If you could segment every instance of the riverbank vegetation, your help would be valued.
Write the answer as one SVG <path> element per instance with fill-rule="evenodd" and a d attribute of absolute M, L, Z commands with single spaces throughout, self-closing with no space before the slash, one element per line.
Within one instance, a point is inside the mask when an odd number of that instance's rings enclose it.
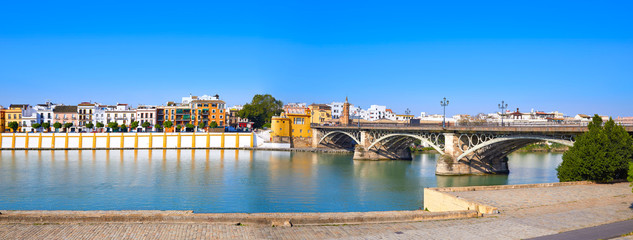
<path fill-rule="evenodd" d="M 587 180 L 599 182 L 607 182 L 619 179 L 627 179 L 627 174 L 629 169 L 629 165 L 633 159 L 633 139 L 626 130 L 622 126 L 618 125 L 611 119 L 603 124 L 602 118 L 596 114 L 588 126 L 589 131 L 578 136 L 573 146 L 563 154 L 563 161 L 556 170 L 558 178 L 562 182 Z"/>
<path fill-rule="evenodd" d="M 271 118 L 274 116 L 278 116 L 282 111 L 283 104 L 281 100 L 277 100 L 269 94 L 262 95 L 256 94 L 250 103 L 245 104 L 241 110 L 237 114 L 239 117 L 248 119 L 254 122 L 254 128 L 261 128 L 265 126 L 270 127 Z"/>
<path fill-rule="evenodd" d="M 562 144 L 556 143 L 538 142 L 540 143 L 536 143 L 528 145 L 514 152 L 524 152 L 522 153 L 531 152 L 563 152 L 568 151 L 569 147 Z"/>

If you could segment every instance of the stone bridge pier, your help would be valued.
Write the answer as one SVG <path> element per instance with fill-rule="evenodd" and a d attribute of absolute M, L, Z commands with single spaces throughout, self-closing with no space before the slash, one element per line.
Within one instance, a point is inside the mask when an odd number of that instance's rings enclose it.
<path fill-rule="evenodd" d="M 436 175 L 504 174 L 509 173 L 508 160 L 508 155 L 518 149 L 530 144 L 543 141 L 558 143 L 569 146 L 573 146 L 574 137 L 578 132 L 539 131 L 459 131 L 443 129 L 367 129 L 346 127 L 335 129 L 316 129 L 313 133 L 313 147 L 343 148 L 354 150 L 353 160 L 412 160 L 410 148 L 414 142 L 419 142 L 436 150 L 440 155 L 437 160 L 436 167 Z"/>

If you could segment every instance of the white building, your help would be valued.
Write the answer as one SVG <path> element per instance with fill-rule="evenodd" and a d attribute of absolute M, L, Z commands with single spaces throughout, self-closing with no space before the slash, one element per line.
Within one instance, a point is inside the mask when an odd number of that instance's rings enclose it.
<path fill-rule="evenodd" d="M 38 123 L 42 124 L 46 122 L 46 123 L 50 123 L 51 127 L 54 122 L 54 117 L 53 110 L 55 107 L 57 105 L 50 102 L 47 102 L 43 104 L 39 104 L 35 106 L 34 107 L 35 112 L 36 111 L 39 116 L 39 120 Z"/>
<path fill-rule="evenodd" d="M 139 129 L 132 129 L 135 130 L 139 130 L 143 131 L 142 124 L 146 122 L 149 122 L 151 127 L 147 129 L 150 130 L 155 130 L 154 126 L 156 123 L 156 117 L 157 111 L 156 106 L 142 105 L 137 107 L 136 112 L 136 119 L 139 123 Z"/>
<path fill-rule="evenodd" d="M 105 110 L 106 122 L 104 125 L 106 125 L 111 122 L 115 122 L 120 126 L 124 124 L 128 127 L 129 127 L 132 122 L 135 121 L 136 117 L 136 111 L 130 108 L 131 107 L 127 104 L 122 104 L 118 103 L 114 109 L 109 109 Z"/>
<path fill-rule="evenodd" d="M 93 118 L 95 122 L 95 126 L 96 128 L 96 123 L 101 123 L 105 126 L 107 126 L 108 121 L 106 113 L 106 111 L 110 110 L 111 111 L 116 109 L 116 106 L 100 105 L 98 106 L 97 106 L 93 114 Z"/>
<path fill-rule="evenodd" d="M 326 104 L 331 107 L 332 115 L 332 119 L 338 119 L 342 116 L 343 106 L 344 103 L 342 102 L 333 102 L 330 104 Z M 356 114 L 353 114 L 351 108 L 351 104 L 350 107 L 350 116 L 354 116 Z"/>
<path fill-rule="evenodd" d="M 197 100 L 220 100 L 219 97 L 219 95 L 217 94 L 213 96 L 206 95 L 200 96 L 192 96 L 190 93 L 189 97 L 182 97 L 182 105 L 187 105 L 191 103 L 192 101 Z"/>
<path fill-rule="evenodd" d="M 31 106 L 27 105 L 26 108 L 22 108 L 22 124 L 21 122 L 23 132 L 31 132 L 36 130 L 32 128 L 32 124 L 39 123 L 40 121 L 40 117 L 36 110 L 31 107 Z"/>
<path fill-rule="evenodd" d="M 443 115 L 441 114 L 428 114 L 425 112 L 421 112 L 419 119 L 422 121 L 431 122 L 442 122 L 443 118 Z M 447 122 L 451 122 L 455 120 L 454 119 L 449 117 L 445 119 Z"/>
<path fill-rule="evenodd" d="M 370 121 L 375 121 L 381 119 L 387 119 L 387 117 L 392 117 L 392 114 L 395 120 L 395 115 L 392 113 L 387 113 L 387 109 L 386 106 L 378 105 L 371 105 L 369 109 L 367 109 L 367 114 L 366 118 L 362 118 Z"/>

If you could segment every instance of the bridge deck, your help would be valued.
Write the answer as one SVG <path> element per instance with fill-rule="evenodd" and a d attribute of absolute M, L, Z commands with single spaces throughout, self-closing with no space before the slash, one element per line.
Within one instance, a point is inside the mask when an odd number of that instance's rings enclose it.
<path fill-rule="evenodd" d="M 364 125 L 359 125 L 337 126 L 328 126 L 314 125 L 313 123 L 312 128 L 319 129 L 338 129 L 361 130 L 391 130 L 414 131 L 446 132 L 496 132 L 500 133 L 507 132 L 521 132 L 525 133 L 534 132 L 570 133 L 580 133 L 588 131 L 587 126 L 580 126 L 576 125 L 572 126 L 550 125 L 540 126 L 462 126 L 452 126 L 443 128 L 442 126 L 434 125 L 427 125 L 413 126 L 401 124 L 397 125 L 387 125 L 389 124 L 382 125 L 378 124 Z M 625 126 L 625 128 L 629 133 L 633 133 L 633 126 Z"/>

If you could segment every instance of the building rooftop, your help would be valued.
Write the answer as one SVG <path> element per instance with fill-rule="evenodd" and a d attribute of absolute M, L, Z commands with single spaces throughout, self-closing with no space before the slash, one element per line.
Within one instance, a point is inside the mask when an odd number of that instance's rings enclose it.
<path fill-rule="evenodd" d="M 53 110 L 54 113 L 66 113 L 70 112 L 77 113 L 77 106 L 73 106 L 62 105 L 55 107 Z"/>
<path fill-rule="evenodd" d="M 10 109 L 17 108 L 23 109 L 27 109 L 29 105 L 27 104 L 11 104 L 9 107 Z"/>

